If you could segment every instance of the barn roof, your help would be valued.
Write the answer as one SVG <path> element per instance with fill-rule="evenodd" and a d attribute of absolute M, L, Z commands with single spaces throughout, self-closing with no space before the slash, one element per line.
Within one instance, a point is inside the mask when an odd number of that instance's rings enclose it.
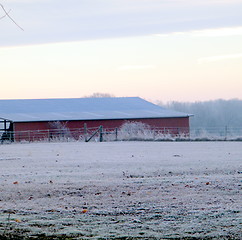
<path fill-rule="evenodd" d="M 9 100 L 0 100 L 0 118 L 16 122 L 52 121 L 71 120 L 90 120 L 113 119 L 128 119 L 153 118 L 188 117 L 192 115 L 175 111 L 161 107 L 138 97 L 122 97 L 120 98 L 79 98 L 57 99 L 31 99 Z"/>

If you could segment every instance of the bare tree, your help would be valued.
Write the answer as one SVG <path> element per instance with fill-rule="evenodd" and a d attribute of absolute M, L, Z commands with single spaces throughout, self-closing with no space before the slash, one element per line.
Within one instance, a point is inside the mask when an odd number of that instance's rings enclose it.
<path fill-rule="evenodd" d="M 11 10 L 11 9 L 8 11 L 6 10 L 4 6 L 0 3 L 0 7 L 3 11 L 4 15 L 0 17 L 0 19 L 7 17 L 8 18 L 19 28 L 22 30 L 24 30 L 22 27 L 17 24 L 17 23 L 9 14 Z"/>

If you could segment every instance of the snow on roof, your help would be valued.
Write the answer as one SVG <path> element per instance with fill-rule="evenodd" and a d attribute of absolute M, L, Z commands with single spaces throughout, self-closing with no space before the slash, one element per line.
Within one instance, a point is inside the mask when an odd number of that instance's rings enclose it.
<path fill-rule="evenodd" d="M 156 105 L 138 97 L 122 97 L 120 98 L 79 98 L 57 99 L 31 99 L 9 100 L 0 100 L 0 118 L 16 122 L 52 121 L 71 120 L 91 120 L 114 119 L 128 119 L 153 118 L 188 117 L 192 115 L 175 111 Z"/>

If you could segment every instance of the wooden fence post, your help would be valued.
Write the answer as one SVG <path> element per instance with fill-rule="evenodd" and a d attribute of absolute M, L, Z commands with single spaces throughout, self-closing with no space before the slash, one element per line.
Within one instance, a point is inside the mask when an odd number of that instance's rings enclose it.
<path fill-rule="evenodd" d="M 100 126 L 99 130 L 100 134 L 100 142 L 103 142 L 103 126 Z"/>
<path fill-rule="evenodd" d="M 84 123 L 84 137 L 86 143 L 87 141 L 87 125 L 88 124 Z"/>
<path fill-rule="evenodd" d="M 228 132 L 228 128 L 226 124 L 225 129 L 225 140 L 227 140 Z"/>
<path fill-rule="evenodd" d="M 115 128 L 115 139 L 117 142 L 118 138 L 118 128 Z"/>

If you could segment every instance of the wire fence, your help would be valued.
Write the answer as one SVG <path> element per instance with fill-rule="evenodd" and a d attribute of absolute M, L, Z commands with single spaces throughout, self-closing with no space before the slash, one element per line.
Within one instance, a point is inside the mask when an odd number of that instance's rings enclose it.
<path fill-rule="evenodd" d="M 104 128 L 101 126 L 93 128 L 72 128 L 39 130 L 19 131 L 12 132 L 10 131 L 1 131 L 0 134 L 1 143 L 20 142 L 32 142 L 43 141 L 47 142 L 70 141 L 81 141 L 85 142 L 92 141 L 100 142 L 105 141 L 129 141 L 133 140 L 146 141 L 242 141 L 242 128 L 223 127 L 209 128 L 187 128 L 175 127 L 153 128 L 137 124 L 121 126 L 120 128 Z"/>
<path fill-rule="evenodd" d="M 203 127 L 197 128 L 190 128 L 190 133 L 191 139 L 198 139 L 225 140 L 242 140 L 242 127 L 230 127 L 226 126 L 224 127 L 219 127 L 201 128 Z"/>

